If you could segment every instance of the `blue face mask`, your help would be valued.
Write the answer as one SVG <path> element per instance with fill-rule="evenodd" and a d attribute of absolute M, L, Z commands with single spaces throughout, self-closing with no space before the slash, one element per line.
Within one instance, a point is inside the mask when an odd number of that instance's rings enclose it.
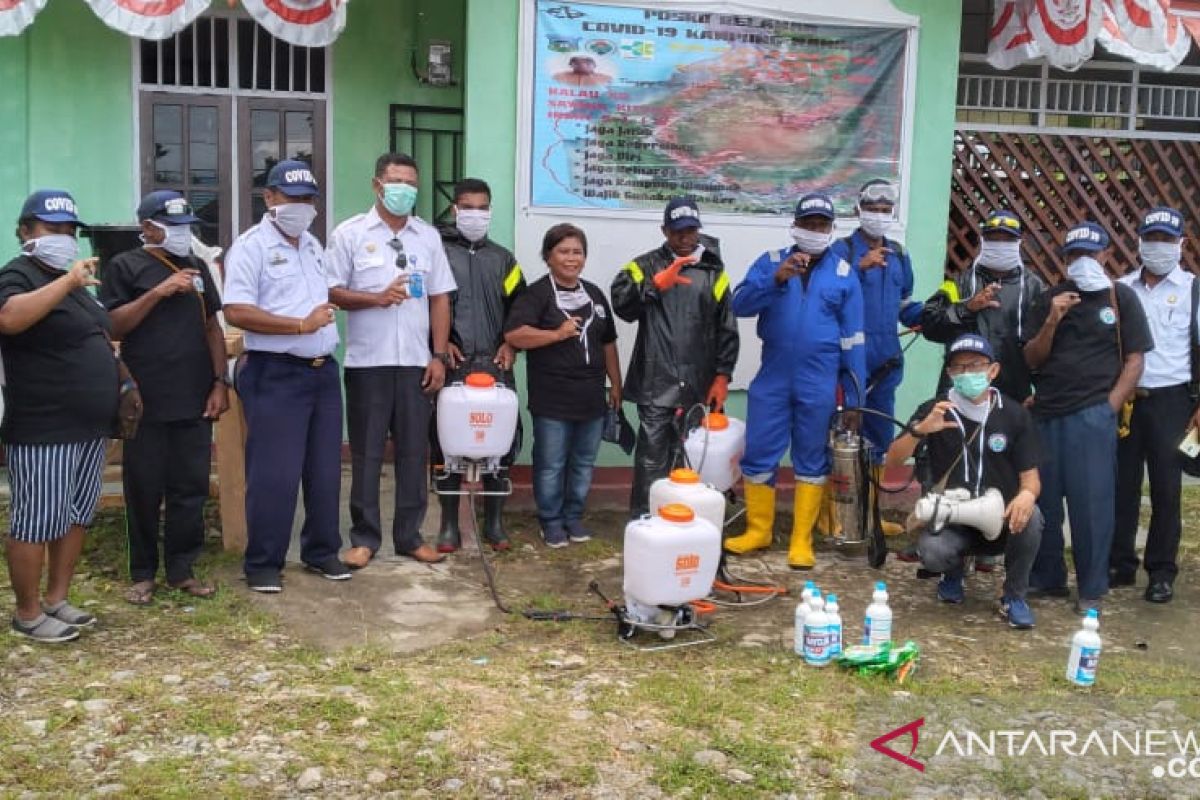
<path fill-rule="evenodd" d="M 952 376 L 952 385 L 960 394 L 969 399 L 974 400 L 986 392 L 990 385 L 989 375 L 985 372 L 969 372 Z"/>
<path fill-rule="evenodd" d="M 418 192 L 417 188 L 407 183 L 387 183 L 383 185 L 382 202 L 387 211 L 397 216 L 408 216 L 414 208 Z"/>

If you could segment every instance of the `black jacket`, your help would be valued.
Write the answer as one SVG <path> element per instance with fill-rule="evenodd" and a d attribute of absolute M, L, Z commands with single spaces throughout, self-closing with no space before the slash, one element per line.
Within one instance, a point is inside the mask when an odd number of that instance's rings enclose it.
<path fill-rule="evenodd" d="M 948 345 L 961 335 L 968 333 L 978 334 L 989 341 L 1001 366 L 1001 371 L 995 385 L 1003 394 L 1022 402 L 1031 395 L 1031 372 L 1024 359 L 1023 346 L 1039 332 L 1033 327 L 1032 310 L 1035 302 L 1047 289 L 1038 275 L 1026 267 L 1008 272 L 993 272 L 981 266 L 977 266 L 948 281 L 924 304 L 921 319 L 921 328 L 924 338 Z M 999 295 L 1001 307 L 972 312 L 966 308 L 966 301 L 991 282 L 1001 283 Z M 939 387 L 946 387 L 949 382 L 943 372 Z"/>
<path fill-rule="evenodd" d="M 704 251 L 699 263 L 685 267 L 680 274 L 691 279 L 691 285 L 678 285 L 661 295 L 653 284 L 653 276 L 670 265 L 676 259 L 666 244 L 627 263 L 612 281 L 611 294 L 614 313 L 626 322 L 638 322 L 636 341 L 623 388 L 624 398 L 630 402 L 667 407 L 686 406 L 703 401 L 715 376 L 719 374 L 731 376 L 738 356 L 739 335 L 731 304 L 732 294 L 715 239 L 703 236 Z"/>
<path fill-rule="evenodd" d="M 452 325 L 450 341 L 461 350 L 468 363 L 476 356 L 487 359 L 493 356 L 503 341 L 504 322 L 513 300 L 527 286 L 520 267 L 511 251 L 486 238 L 476 243 L 469 242 L 452 224 L 440 228 L 445 251 L 458 288 L 451 294 Z"/>

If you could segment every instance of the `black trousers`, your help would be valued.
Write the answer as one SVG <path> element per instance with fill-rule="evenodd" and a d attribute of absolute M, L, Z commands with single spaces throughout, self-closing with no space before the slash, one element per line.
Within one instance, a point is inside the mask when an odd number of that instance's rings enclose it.
<path fill-rule="evenodd" d="M 345 368 L 347 420 L 352 460 L 352 481 L 350 497 L 351 543 L 353 547 L 366 547 L 375 553 L 381 546 L 380 482 L 384 451 L 389 435 L 393 444 L 395 475 L 395 498 L 392 537 L 396 553 L 410 553 L 423 543 L 420 531 L 424 518 L 428 493 L 428 438 L 433 406 L 431 398 L 420 389 L 425 369 L 418 367 Z"/>
<path fill-rule="evenodd" d="M 209 491 L 212 432 L 212 422 L 202 419 L 171 422 L 141 421 L 136 438 L 123 444 L 123 481 L 129 549 L 130 575 L 134 582 L 155 580 L 159 565 L 158 542 L 161 512 L 165 503 L 165 521 L 163 527 L 163 555 L 167 582 L 175 584 L 192 577 L 192 568 L 203 546 L 205 528 L 203 510 Z"/>
<path fill-rule="evenodd" d="M 1141 505 L 1143 477 L 1147 472 L 1150 486 L 1151 515 L 1143 562 L 1151 581 L 1173 581 L 1178 571 L 1177 556 L 1181 533 L 1181 455 L 1177 448 L 1184 435 L 1193 406 L 1186 384 L 1150 390 L 1147 396 L 1140 396 L 1135 400 L 1129 435 L 1118 441 L 1118 473 L 1116 489 L 1116 524 L 1109 565 L 1116 572 L 1128 575 L 1136 574 L 1139 564 L 1135 542 Z"/>
<path fill-rule="evenodd" d="M 639 427 L 634 455 L 634 474 L 630 497 L 630 516 L 635 518 L 648 513 L 648 492 L 653 482 L 667 475 L 680 450 L 680 432 L 676 422 L 676 408 L 643 404 L 639 404 Z"/>

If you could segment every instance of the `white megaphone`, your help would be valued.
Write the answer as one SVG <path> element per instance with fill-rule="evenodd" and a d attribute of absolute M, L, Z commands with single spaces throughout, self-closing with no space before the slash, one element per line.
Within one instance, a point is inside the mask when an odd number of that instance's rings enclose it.
<path fill-rule="evenodd" d="M 1004 512 L 1005 504 L 1003 497 L 997 489 L 989 488 L 979 498 L 972 498 L 968 489 L 957 488 L 947 490 L 942 494 L 931 493 L 919 499 L 914 509 L 914 514 L 918 520 L 932 524 L 935 532 L 950 523 L 978 529 L 988 541 L 994 541 L 1000 536 L 1005 524 Z"/>

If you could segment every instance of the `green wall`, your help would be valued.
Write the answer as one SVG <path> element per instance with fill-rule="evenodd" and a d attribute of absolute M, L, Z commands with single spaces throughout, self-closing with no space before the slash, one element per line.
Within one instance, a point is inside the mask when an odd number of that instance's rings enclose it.
<path fill-rule="evenodd" d="M 942 279 L 949 207 L 950 175 L 958 64 L 961 0 L 895 0 L 898 9 L 920 17 L 910 196 L 907 240 L 916 273 L 916 298 L 930 296 Z M 467 68 L 466 123 L 467 171 L 489 179 L 495 194 L 494 238 L 511 246 L 516 209 L 517 75 L 520 3 L 530 0 L 467 0 Z M 940 348 L 921 340 L 909 350 L 904 383 L 898 392 L 897 416 L 906 416 L 934 390 L 940 365 Z M 630 462 L 614 445 L 603 446 L 599 465 L 624 465 Z M 745 418 L 745 392 L 733 392 L 729 402 L 729 413 Z"/>
<path fill-rule="evenodd" d="M 333 149 L 331 177 L 335 189 L 333 219 L 338 221 L 365 210 L 373 201 L 370 185 L 375 159 L 389 148 L 389 105 L 394 103 L 462 108 L 465 57 L 464 0 L 358 0 L 349 4 L 346 30 L 333 47 Z M 414 75 L 410 62 L 415 47 L 419 70 L 424 73 L 427 45 L 430 39 L 446 40 L 453 44 L 455 78 L 461 85 L 441 88 L 422 85 Z"/>
<path fill-rule="evenodd" d="M 15 221 L 24 197 L 36 188 L 63 188 L 73 193 L 83 218 L 92 223 L 128 221 L 134 213 L 136 180 L 133 171 L 133 113 L 130 70 L 131 44 L 128 38 L 104 26 L 83 2 L 51 2 L 22 36 L 0 38 L 0 153 L 0 230 Z M 5 260 L 15 252 L 16 239 L 1 239 L 0 257 Z M 80 60 L 81 49 L 85 44 L 86 62 Z"/>

